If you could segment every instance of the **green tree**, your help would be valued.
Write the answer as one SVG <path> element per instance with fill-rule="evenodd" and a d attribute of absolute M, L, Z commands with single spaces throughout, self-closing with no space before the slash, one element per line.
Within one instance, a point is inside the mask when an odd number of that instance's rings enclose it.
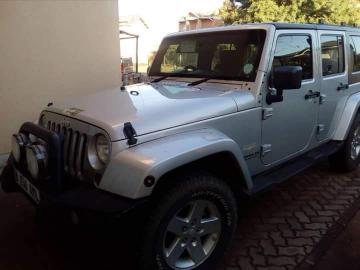
<path fill-rule="evenodd" d="M 360 10 L 358 1 L 350 0 L 265 0 L 243 0 L 240 8 L 238 8 L 229 0 L 225 0 L 223 7 L 219 11 L 220 15 L 226 18 L 226 23 L 241 22 L 268 22 L 272 21 L 283 22 L 314 23 L 321 21 L 328 23 L 339 24 L 342 22 L 349 24 L 360 24 Z"/>
<path fill-rule="evenodd" d="M 225 24 L 231 24 L 235 22 L 239 21 L 240 17 L 239 16 L 239 10 L 236 6 L 232 0 L 224 0 L 224 2 L 222 6 L 219 11 L 220 17 L 221 15 L 224 20 Z"/>

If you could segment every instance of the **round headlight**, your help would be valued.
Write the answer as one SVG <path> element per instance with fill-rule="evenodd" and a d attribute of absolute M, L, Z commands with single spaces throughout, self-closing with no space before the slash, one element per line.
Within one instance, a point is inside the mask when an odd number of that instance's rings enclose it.
<path fill-rule="evenodd" d="M 98 135 L 96 138 L 95 146 L 97 155 L 101 162 L 105 164 L 108 162 L 110 154 L 110 147 L 109 142 L 105 136 L 103 135 Z"/>
<path fill-rule="evenodd" d="M 18 133 L 20 134 L 15 134 L 12 136 L 11 143 L 11 149 L 14 159 L 15 157 L 16 162 L 18 162 L 22 159 L 21 158 L 25 153 L 25 147 L 29 142 L 29 141 L 28 137 L 24 134 L 22 133 Z"/>
<path fill-rule="evenodd" d="M 34 145 L 26 147 L 26 157 L 28 169 L 31 175 L 34 179 L 37 179 L 41 176 L 45 174 L 47 165 L 47 155 L 46 148 L 42 145 Z"/>
<path fill-rule="evenodd" d="M 88 152 L 88 159 L 90 164 L 93 169 L 97 170 L 101 170 L 109 160 L 110 156 L 110 143 L 108 139 L 103 135 L 101 134 L 97 134 L 93 139 L 89 145 Z"/>

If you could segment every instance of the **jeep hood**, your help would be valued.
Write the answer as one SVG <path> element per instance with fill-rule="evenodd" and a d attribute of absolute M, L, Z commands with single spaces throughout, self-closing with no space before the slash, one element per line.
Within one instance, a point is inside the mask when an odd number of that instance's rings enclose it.
<path fill-rule="evenodd" d="M 126 87 L 126 90 L 114 89 L 74 98 L 61 102 L 56 102 L 50 107 L 46 108 L 47 111 L 63 114 L 95 125 L 107 131 L 112 141 L 121 140 L 125 138 L 123 131 L 124 123 L 131 122 L 138 136 L 179 126 L 207 119 L 237 112 L 237 111 L 251 107 L 255 104 L 255 99 L 249 91 L 226 91 L 218 89 L 200 89 L 196 87 L 190 87 L 183 85 L 147 84 L 140 84 Z"/>

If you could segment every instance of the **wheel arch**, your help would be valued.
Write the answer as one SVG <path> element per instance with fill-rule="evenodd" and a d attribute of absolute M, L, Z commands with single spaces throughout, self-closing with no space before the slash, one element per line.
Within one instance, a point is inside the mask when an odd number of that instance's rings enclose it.
<path fill-rule="evenodd" d="M 158 184 L 168 180 L 173 173 L 196 167 L 221 176 L 235 190 L 246 189 L 250 190 L 253 186 L 252 180 L 245 161 L 238 144 L 224 134 L 217 130 L 207 128 L 182 133 L 169 136 L 129 148 L 117 154 L 112 160 L 107 168 L 99 186 L 99 188 L 122 196 L 134 199 L 145 197 L 151 195 L 154 189 Z M 150 186 L 144 186 L 144 180 L 150 176 L 154 178 L 154 184 Z"/>
<path fill-rule="evenodd" d="M 236 197 L 242 196 L 245 192 L 247 190 L 250 188 L 248 183 L 245 179 L 244 173 L 241 167 L 232 152 L 227 151 L 223 151 L 221 152 L 215 153 L 197 160 L 195 160 L 176 168 L 166 173 L 160 177 L 153 191 L 153 195 L 156 196 L 165 192 L 170 186 L 174 185 L 173 179 L 177 179 L 177 176 L 185 173 L 192 172 L 200 172 L 209 173 L 217 177 L 226 183 L 231 189 Z"/>
<path fill-rule="evenodd" d="M 359 92 L 350 96 L 347 100 L 345 104 L 344 109 L 339 120 L 332 139 L 334 140 L 341 141 L 346 140 L 347 137 L 352 124 L 359 113 L 360 109 L 360 92 Z"/>

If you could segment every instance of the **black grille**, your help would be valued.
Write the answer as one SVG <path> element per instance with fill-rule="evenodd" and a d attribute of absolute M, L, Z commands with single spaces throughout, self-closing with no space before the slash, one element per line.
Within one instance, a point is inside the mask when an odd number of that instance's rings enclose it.
<path fill-rule="evenodd" d="M 84 169 L 84 163 L 86 156 L 87 139 L 87 135 L 71 128 L 62 127 L 54 122 L 48 121 L 47 126 L 48 129 L 57 133 L 63 135 L 63 159 L 64 169 L 65 173 L 70 175 L 79 179 L 83 179 Z"/>

